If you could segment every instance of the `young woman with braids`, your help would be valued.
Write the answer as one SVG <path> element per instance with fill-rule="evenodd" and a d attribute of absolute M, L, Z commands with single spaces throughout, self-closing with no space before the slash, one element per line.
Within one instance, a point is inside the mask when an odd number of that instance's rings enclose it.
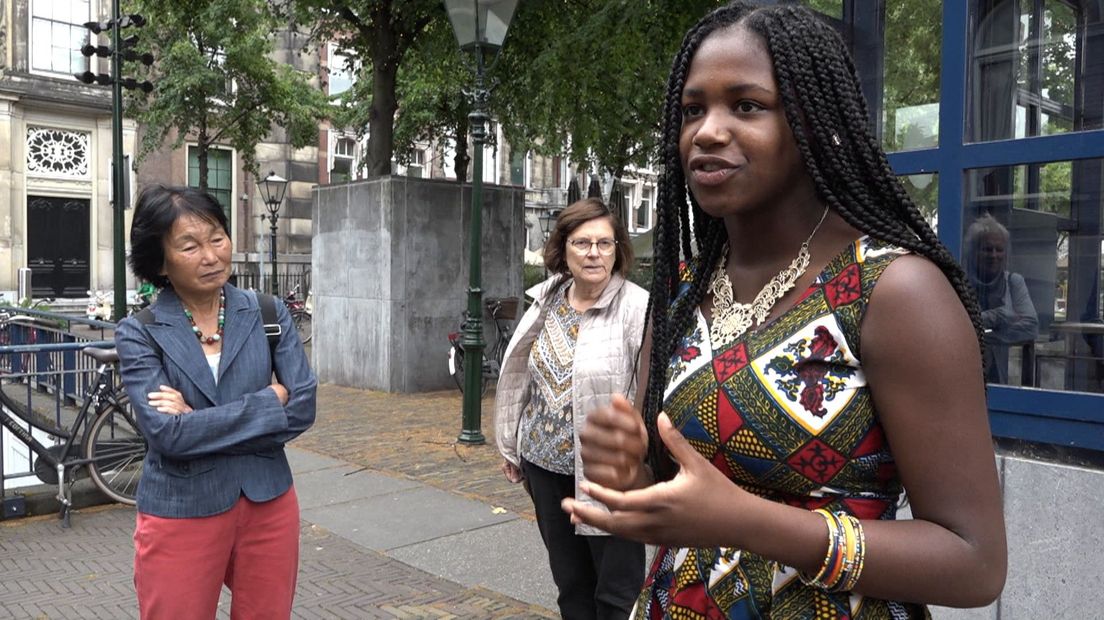
<path fill-rule="evenodd" d="M 840 36 L 808 10 L 791 6 L 758 7 L 737 1 L 708 15 L 686 35 L 669 80 L 663 127 L 665 170 L 659 189 L 654 278 L 641 365 L 642 413 L 620 398 L 610 407 L 589 413 L 581 441 L 587 493 L 606 504 L 608 512 L 567 499 L 562 504 L 573 521 L 660 546 L 634 613 L 636 618 L 924 618 L 927 603 L 962 607 L 986 605 L 1000 594 L 1006 574 L 1006 547 L 998 481 L 986 414 L 977 305 L 961 270 L 906 196 L 872 134 L 852 62 Z M 895 521 L 898 496 L 907 488 L 913 519 Z"/>

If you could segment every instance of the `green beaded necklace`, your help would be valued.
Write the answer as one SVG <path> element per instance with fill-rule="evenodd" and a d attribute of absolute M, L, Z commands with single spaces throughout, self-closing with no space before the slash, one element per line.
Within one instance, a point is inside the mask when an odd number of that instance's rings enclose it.
<path fill-rule="evenodd" d="M 224 292 L 220 292 L 218 316 L 218 323 L 217 332 L 211 336 L 205 337 L 194 321 L 192 313 L 186 308 L 184 308 L 184 314 L 189 321 L 194 332 L 201 344 L 211 345 L 221 340 L 224 328 L 225 320 L 225 297 Z"/>

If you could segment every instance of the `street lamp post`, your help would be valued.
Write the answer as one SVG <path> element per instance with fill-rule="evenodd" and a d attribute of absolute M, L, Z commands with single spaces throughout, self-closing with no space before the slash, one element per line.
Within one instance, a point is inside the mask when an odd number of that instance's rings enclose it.
<path fill-rule="evenodd" d="M 488 116 L 485 111 L 489 90 L 484 81 L 487 59 L 494 60 L 505 38 L 518 0 L 445 0 L 445 5 L 461 50 L 473 54 L 475 85 L 471 92 L 472 110 L 469 116 L 473 146 L 472 183 L 472 206 L 470 230 L 468 308 L 461 344 L 468 362 L 465 366 L 462 430 L 457 441 L 468 444 L 481 444 L 486 442 L 481 430 L 481 392 L 483 351 L 485 347 L 482 332 L 481 250 L 483 152 Z"/>
<path fill-rule="evenodd" d="M 547 240 L 554 227 L 560 213 L 560 209 L 550 209 L 543 212 L 538 218 L 539 223 L 545 240 Z"/>
<path fill-rule="evenodd" d="M 277 248 L 276 244 L 277 232 L 277 223 L 279 215 L 279 209 L 283 201 L 288 181 L 271 171 L 268 175 L 257 184 L 266 208 L 270 225 L 270 244 L 271 275 L 270 290 L 271 294 L 278 295 L 277 284 Z"/>

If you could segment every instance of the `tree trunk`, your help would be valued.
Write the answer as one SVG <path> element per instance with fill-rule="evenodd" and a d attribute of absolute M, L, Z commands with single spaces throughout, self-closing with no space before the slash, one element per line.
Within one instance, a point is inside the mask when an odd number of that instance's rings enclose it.
<path fill-rule="evenodd" d="M 469 126 L 468 119 L 465 117 L 457 123 L 455 135 L 455 147 L 454 168 L 457 182 L 463 184 L 467 180 L 470 157 L 468 150 L 468 142 L 467 137 Z"/>
<path fill-rule="evenodd" d="M 207 127 L 205 119 L 200 121 L 200 124 L 198 128 L 197 143 L 196 147 L 197 151 L 198 169 L 198 187 L 203 191 L 207 191 L 208 187 L 209 165 L 208 159 L 209 147 L 209 137 L 207 133 Z"/>
<path fill-rule="evenodd" d="M 398 107 L 396 91 L 398 65 L 401 57 L 398 46 L 398 39 L 392 27 L 389 2 L 374 7 L 373 28 L 375 36 L 371 44 L 372 78 L 372 101 L 369 117 L 369 137 L 367 145 L 366 172 L 369 176 L 378 176 L 390 174 L 393 151 L 394 118 Z"/>
<path fill-rule="evenodd" d="M 391 173 L 391 162 L 393 151 L 394 120 L 398 105 L 395 92 L 397 67 L 388 65 L 374 65 L 378 67 L 373 71 L 373 97 L 371 107 L 369 126 L 369 137 L 367 148 L 366 171 L 369 176 L 385 175 Z"/>

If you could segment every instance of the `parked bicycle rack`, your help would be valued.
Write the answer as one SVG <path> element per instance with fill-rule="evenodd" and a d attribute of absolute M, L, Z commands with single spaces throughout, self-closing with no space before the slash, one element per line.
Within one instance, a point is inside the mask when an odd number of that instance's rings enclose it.
<path fill-rule="evenodd" d="M 54 425 L 65 427 L 67 415 L 72 415 L 92 384 L 95 368 L 95 361 L 79 353 L 86 347 L 114 348 L 114 341 L 106 339 L 115 324 L 42 311 L 13 308 L 0 308 L 0 313 L 7 313 L 12 318 L 0 324 L 0 386 L 7 395 L 26 405 L 27 410 L 49 418 Z M 21 497 L 7 498 L 5 486 L 6 481 L 34 474 L 34 454 L 29 450 L 11 463 L 5 462 L 7 448 L 3 430 L 0 434 L 0 497 L 3 501 L 3 518 L 22 514 Z M 18 446 L 23 446 L 18 440 L 11 440 Z"/>

